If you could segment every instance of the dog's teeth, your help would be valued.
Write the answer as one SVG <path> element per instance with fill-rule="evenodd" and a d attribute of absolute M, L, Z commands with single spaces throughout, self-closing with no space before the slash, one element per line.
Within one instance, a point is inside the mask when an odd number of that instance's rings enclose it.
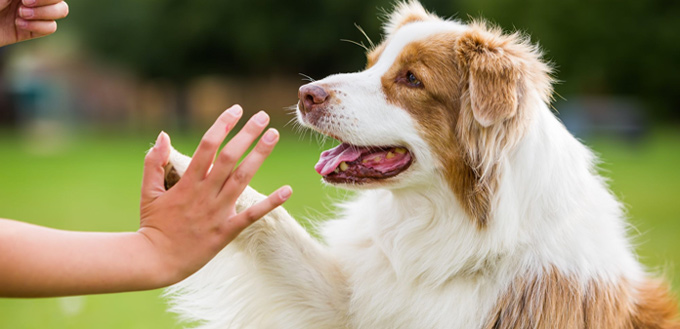
<path fill-rule="evenodd" d="M 371 160 L 367 158 L 365 158 L 362 160 L 362 164 L 365 164 L 369 162 Z"/>
<path fill-rule="evenodd" d="M 339 167 L 340 171 L 346 171 L 348 169 L 348 165 L 345 161 L 341 162 Z"/>
<path fill-rule="evenodd" d="M 394 153 L 390 151 L 390 152 L 387 153 L 386 158 L 386 159 L 390 159 L 394 157 L 395 155 Z"/>
<path fill-rule="evenodd" d="M 340 171 L 339 167 L 338 169 L 337 167 L 334 171 L 334 173 L 339 173 Z"/>
<path fill-rule="evenodd" d="M 373 159 L 373 161 L 377 163 L 377 162 L 381 162 L 382 161 L 382 157 L 378 156 L 375 156 Z"/>
<path fill-rule="evenodd" d="M 398 147 L 399 148 L 395 148 L 395 152 L 400 154 L 404 154 L 406 153 L 406 149 Z"/>

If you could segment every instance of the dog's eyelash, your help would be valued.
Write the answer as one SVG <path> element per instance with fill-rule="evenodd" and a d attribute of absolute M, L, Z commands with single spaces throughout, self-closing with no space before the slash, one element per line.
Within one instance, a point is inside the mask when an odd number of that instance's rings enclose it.
<path fill-rule="evenodd" d="M 406 77 L 409 84 L 415 87 L 422 87 L 422 83 L 412 72 L 408 71 Z"/>
<path fill-rule="evenodd" d="M 397 82 L 403 83 L 410 87 L 415 88 L 423 88 L 424 86 L 422 82 L 413 72 L 409 70 L 410 71 L 405 71 L 405 73 L 397 78 Z"/>

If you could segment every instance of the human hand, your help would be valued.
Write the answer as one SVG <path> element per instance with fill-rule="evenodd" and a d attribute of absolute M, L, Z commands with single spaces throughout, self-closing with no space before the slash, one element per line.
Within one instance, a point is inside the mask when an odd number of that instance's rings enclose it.
<path fill-rule="evenodd" d="M 166 191 L 164 185 L 164 167 L 167 163 L 170 152 L 170 140 L 166 133 L 161 133 L 153 149 L 146 156 L 142 188 L 140 233 L 146 237 L 155 251 L 161 277 L 160 286 L 178 282 L 198 270 L 248 226 L 287 200 L 293 191 L 287 186 L 282 187 L 260 202 L 241 212 L 236 212 L 236 201 L 260 166 L 278 141 L 279 135 L 275 129 L 269 129 L 237 168 L 237 162 L 268 124 L 269 118 L 264 112 L 258 113 L 249 120 L 244 127 L 222 150 L 213 164 L 218 149 L 230 130 L 234 127 L 242 114 L 242 109 L 237 104 L 221 115 L 203 137 L 186 172 L 176 185 Z"/>
<path fill-rule="evenodd" d="M 54 33 L 57 28 L 56 20 L 67 17 L 69 10 L 68 5 L 63 0 L 0 0 L 0 46 L 3 46 L 18 42 L 45 36 Z"/>

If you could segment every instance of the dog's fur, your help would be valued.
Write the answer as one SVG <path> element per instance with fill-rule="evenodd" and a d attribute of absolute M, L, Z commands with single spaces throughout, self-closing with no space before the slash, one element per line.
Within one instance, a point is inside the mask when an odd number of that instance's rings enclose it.
<path fill-rule="evenodd" d="M 330 92 L 328 103 L 307 114 L 297 111 L 301 123 L 353 145 L 404 145 L 415 158 L 409 169 L 394 177 L 351 187 L 361 190 L 353 201 L 344 203 L 338 219 L 325 223 L 322 235 L 326 244 L 320 244 L 280 207 L 251 226 L 199 272 L 170 289 L 172 310 L 201 323 L 203 328 L 553 328 L 680 328 L 676 318 L 677 309 L 663 281 L 650 277 L 634 256 L 621 206 L 596 171 L 594 155 L 566 131 L 550 110 L 551 87 L 550 68 L 541 60 L 539 50 L 518 34 L 507 35 L 482 23 L 465 24 L 433 16 L 414 1 L 398 5 L 385 26 L 385 41 L 369 52 L 367 69 L 358 73 L 334 75 L 312 83 Z M 173 151 L 167 173 L 181 175 L 191 159 Z M 237 204 L 241 210 L 263 197 L 249 187 Z M 402 78 L 406 72 L 416 73 L 423 86 L 407 86 Z"/>

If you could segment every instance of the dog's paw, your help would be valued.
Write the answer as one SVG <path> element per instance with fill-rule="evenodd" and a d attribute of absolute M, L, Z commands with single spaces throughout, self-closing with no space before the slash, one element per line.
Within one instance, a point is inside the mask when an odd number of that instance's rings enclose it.
<path fill-rule="evenodd" d="M 178 151 L 172 148 L 168 163 L 164 167 L 164 184 L 167 191 L 180 181 L 180 179 L 184 174 L 191 161 L 191 158 L 178 152 Z M 267 198 L 249 186 L 247 186 L 238 199 L 236 203 L 236 209 L 238 213 L 246 209 L 260 201 Z"/>
<path fill-rule="evenodd" d="M 165 173 L 164 178 L 164 185 L 166 190 L 168 190 L 178 182 L 181 177 L 178 173 L 176 169 L 172 164 L 173 163 L 168 163 L 164 168 Z"/>
<path fill-rule="evenodd" d="M 164 184 L 167 191 L 178 182 L 186 170 L 188 166 L 191 161 L 191 158 L 178 152 L 178 151 L 172 148 L 168 162 L 164 167 Z"/>

